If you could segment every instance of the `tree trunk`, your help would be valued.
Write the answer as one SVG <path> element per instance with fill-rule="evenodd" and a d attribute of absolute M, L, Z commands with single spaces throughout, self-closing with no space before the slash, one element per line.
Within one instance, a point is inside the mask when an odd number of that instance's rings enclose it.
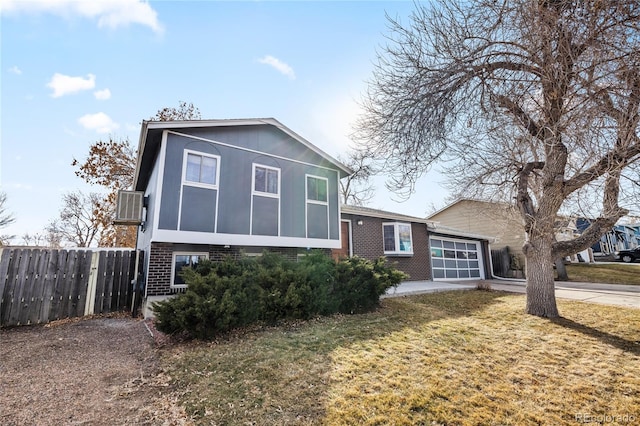
<path fill-rule="evenodd" d="M 551 242 L 535 245 L 529 245 L 525 251 L 526 259 L 527 257 L 526 268 L 527 283 L 526 290 L 527 295 L 526 306 L 526 313 L 542 317 L 553 318 L 559 317 L 555 296 L 554 273 L 553 265 L 554 260 L 551 254 Z"/>
<path fill-rule="evenodd" d="M 568 275 L 564 261 L 564 258 L 560 257 L 561 258 L 557 258 L 555 262 L 557 275 L 557 280 L 560 281 L 567 281 L 569 280 Z"/>

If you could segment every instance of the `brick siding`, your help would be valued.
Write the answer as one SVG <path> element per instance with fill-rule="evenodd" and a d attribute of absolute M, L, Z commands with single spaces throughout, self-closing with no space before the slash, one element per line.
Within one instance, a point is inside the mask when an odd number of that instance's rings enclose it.
<path fill-rule="evenodd" d="M 245 248 L 235 246 L 229 247 L 218 245 L 191 245 L 167 243 L 152 243 L 149 255 L 149 267 L 146 276 L 146 292 L 147 296 L 157 296 L 168 295 L 176 292 L 176 289 L 171 289 L 171 277 L 173 265 L 173 252 L 194 252 L 192 253 L 204 252 L 208 253 L 210 260 L 216 261 L 220 261 L 229 256 L 235 259 L 239 258 L 245 250 Z M 280 254 L 287 259 L 291 261 L 297 261 L 299 253 L 302 249 L 286 247 L 269 247 L 268 250 Z M 250 253 L 261 253 L 264 248 L 246 248 L 246 251 Z M 329 255 L 331 250 L 325 250 Z"/>
<path fill-rule="evenodd" d="M 384 255 L 384 248 L 382 224 L 386 222 L 397 222 L 393 220 L 388 220 L 380 218 L 347 214 L 342 213 L 342 219 L 351 219 L 352 237 L 352 251 L 354 255 L 373 260 Z M 411 223 L 412 231 L 413 256 L 386 256 L 387 261 L 393 264 L 397 268 L 410 275 L 410 280 L 432 280 L 430 257 L 430 251 L 428 243 L 428 233 L 426 224 Z M 362 221 L 362 225 L 358 225 L 358 221 Z"/>

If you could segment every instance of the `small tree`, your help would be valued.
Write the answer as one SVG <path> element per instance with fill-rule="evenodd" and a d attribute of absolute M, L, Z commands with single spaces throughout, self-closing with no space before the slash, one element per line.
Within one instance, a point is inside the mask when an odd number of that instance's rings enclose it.
<path fill-rule="evenodd" d="M 198 108 L 192 103 L 188 103 L 184 101 L 179 101 L 179 106 L 176 108 L 170 107 L 166 107 L 159 110 L 158 111 L 155 116 L 151 117 L 150 120 L 155 121 L 165 121 L 188 120 L 197 120 L 201 119 L 201 114 Z"/>
<path fill-rule="evenodd" d="M 15 222 L 15 217 L 8 210 L 6 206 L 7 202 L 7 197 L 4 192 L 0 192 L 0 229 L 4 228 L 11 224 Z M 0 235 L 0 246 L 7 245 L 14 236 L 8 235 Z"/>
<path fill-rule="evenodd" d="M 79 191 L 67 193 L 63 195 L 63 204 L 58 219 L 53 221 L 48 227 L 49 230 L 55 230 L 56 236 L 54 240 L 60 243 L 62 239 L 79 247 L 89 247 L 99 241 L 100 235 L 103 229 L 102 220 L 102 214 L 99 207 L 105 198 L 97 193 L 84 194 Z"/>
<path fill-rule="evenodd" d="M 373 167 L 371 163 L 372 158 L 364 151 L 351 151 L 346 158 L 338 156 L 338 160 L 353 170 L 352 174 L 340 180 L 340 191 L 342 203 L 357 206 L 364 206 L 375 196 L 375 190 L 373 185 L 370 180 L 374 174 Z"/>

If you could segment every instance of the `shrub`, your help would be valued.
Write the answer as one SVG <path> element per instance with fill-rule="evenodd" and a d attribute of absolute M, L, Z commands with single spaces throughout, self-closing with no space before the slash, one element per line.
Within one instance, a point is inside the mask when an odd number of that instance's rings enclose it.
<path fill-rule="evenodd" d="M 153 305 L 157 329 L 170 334 L 184 332 L 193 337 L 201 339 L 209 339 L 220 333 L 260 321 L 273 322 L 284 319 L 306 319 L 318 315 L 329 315 L 335 313 L 357 313 L 369 311 L 378 306 L 379 298 L 389 288 L 400 283 L 407 275 L 391 267 L 381 258 L 373 262 L 356 257 L 335 261 L 321 252 L 311 253 L 296 263 L 287 260 L 280 255 L 266 252 L 258 258 L 226 259 L 221 262 L 201 261 L 195 270 L 186 269 L 181 273 L 188 286 L 184 293 Z"/>

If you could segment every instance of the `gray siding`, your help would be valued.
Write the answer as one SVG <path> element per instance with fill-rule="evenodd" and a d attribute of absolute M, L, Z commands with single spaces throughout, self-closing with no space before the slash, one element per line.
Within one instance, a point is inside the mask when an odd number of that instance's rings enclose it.
<path fill-rule="evenodd" d="M 188 231 L 215 232 L 216 190 L 202 188 L 189 186 L 184 186 L 182 192 L 182 208 L 180 216 L 180 229 Z"/>
<path fill-rule="evenodd" d="M 328 217 L 327 205 L 308 204 L 307 209 L 307 218 L 308 238 L 328 238 Z"/>
<path fill-rule="evenodd" d="M 252 235 L 261 235 L 278 236 L 278 199 L 259 196 L 254 196 L 252 218 Z"/>
<path fill-rule="evenodd" d="M 181 230 L 248 235 L 278 235 L 278 200 L 254 195 L 252 211 L 252 172 L 254 163 L 280 169 L 280 237 L 339 239 L 339 204 L 337 171 L 298 162 L 315 162 L 327 167 L 332 165 L 302 144 L 270 126 L 243 127 L 187 130 L 191 135 L 210 139 L 216 142 L 201 141 L 170 133 L 167 139 L 160 214 L 158 229 Z M 187 186 L 182 187 L 182 170 L 185 149 L 220 156 L 218 191 Z M 312 224 L 310 229 L 306 218 L 305 177 L 306 173 L 328 178 L 329 221 L 330 225 L 328 232 L 317 227 L 315 221 L 326 223 L 326 210 L 321 218 L 316 210 L 312 209 Z M 277 157 L 221 145 L 215 142 L 235 145 L 252 150 L 267 151 Z M 218 211 L 217 224 L 215 222 L 216 194 Z"/>

